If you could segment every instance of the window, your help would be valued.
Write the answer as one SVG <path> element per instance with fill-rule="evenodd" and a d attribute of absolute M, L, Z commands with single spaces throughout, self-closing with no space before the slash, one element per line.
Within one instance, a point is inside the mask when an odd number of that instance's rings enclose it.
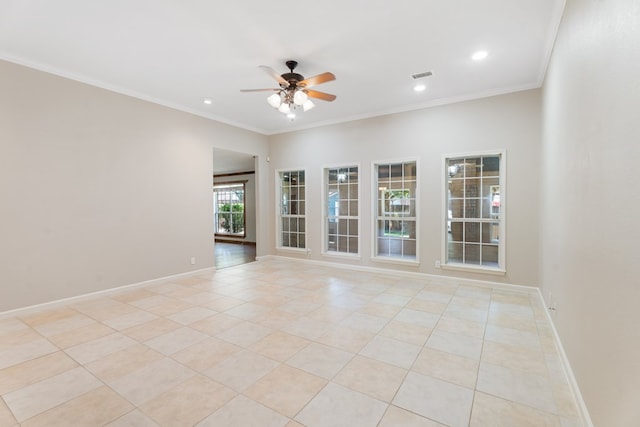
<path fill-rule="evenodd" d="M 325 241 L 325 250 L 330 253 L 341 253 L 358 254 L 359 243 L 358 238 L 359 233 L 358 178 L 358 166 L 325 169 L 326 194 L 325 221 L 326 230 Z"/>
<path fill-rule="evenodd" d="M 239 237 L 245 237 L 245 211 L 244 207 L 245 183 L 234 183 L 214 184 L 214 226 L 215 234 L 222 235 L 229 235 Z"/>
<path fill-rule="evenodd" d="M 287 248 L 306 248 L 305 199 L 305 171 L 289 171 L 279 172 L 280 192 L 280 246 Z"/>
<path fill-rule="evenodd" d="M 417 202 L 416 198 L 417 182 L 417 169 L 415 161 L 384 164 L 378 164 L 374 166 L 375 180 L 377 189 L 375 256 L 382 257 L 391 257 L 406 260 L 417 261 Z"/>
<path fill-rule="evenodd" d="M 457 265 L 503 270 L 504 232 L 503 226 L 504 196 L 501 192 L 503 188 L 503 153 L 490 153 L 492 154 L 445 158 L 445 164 L 447 191 L 446 260 L 447 265 Z"/>

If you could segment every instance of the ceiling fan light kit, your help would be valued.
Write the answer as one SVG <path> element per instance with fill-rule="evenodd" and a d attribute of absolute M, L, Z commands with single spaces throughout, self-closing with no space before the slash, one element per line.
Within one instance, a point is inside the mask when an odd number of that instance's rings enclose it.
<path fill-rule="evenodd" d="M 307 112 L 316 105 L 308 98 L 318 99 L 330 102 L 336 99 L 335 95 L 308 89 L 311 87 L 324 83 L 335 80 L 335 76 L 331 73 L 327 72 L 306 79 L 300 74 L 293 72 L 299 63 L 291 60 L 285 62 L 290 72 L 279 75 L 271 68 L 267 66 L 260 66 L 264 71 L 278 81 L 280 87 L 277 89 L 251 89 L 241 90 L 241 92 L 270 91 L 276 91 L 267 98 L 267 103 L 275 109 L 284 114 L 291 120 L 294 120 L 298 111 Z"/>

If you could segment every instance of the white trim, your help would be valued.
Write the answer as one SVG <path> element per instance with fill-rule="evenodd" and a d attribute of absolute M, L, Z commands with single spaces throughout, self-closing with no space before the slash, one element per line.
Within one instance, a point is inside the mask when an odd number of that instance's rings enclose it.
<path fill-rule="evenodd" d="M 498 268 L 493 268 L 480 265 L 462 264 L 457 264 L 453 263 L 451 264 L 441 264 L 440 267 L 443 270 L 461 271 L 466 272 L 483 274 L 500 275 L 506 275 L 506 270 Z"/>
<path fill-rule="evenodd" d="M 371 258 L 371 262 L 376 262 L 390 264 L 401 265 L 406 266 L 419 267 L 420 263 L 417 259 L 413 259 L 388 256 L 375 256 Z"/>
<path fill-rule="evenodd" d="M 538 296 L 542 305 L 545 309 L 546 317 L 552 330 L 554 339 L 560 358 L 561 363 L 565 376 L 577 405 L 578 412 L 583 425 L 587 427 L 592 427 L 594 426 L 589 414 L 588 410 L 567 356 L 552 318 L 549 312 L 548 306 L 545 301 L 542 292 L 541 288 L 536 288 Z"/>
<path fill-rule="evenodd" d="M 0 312 L 0 319 L 11 317 L 18 315 L 24 315 L 44 309 L 57 307 L 70 304 L 70 303 L 90 299 L 99 296 L 114 294 L 134 288 L 139 287 L 163 283 L 181 278 L 195 276 L 203 273 L 216 271 L 216 267 L 209 267 L 192 271 L 148 280 L 89 293 L 47 302 L 29 306 L 13 309 L 8 311 Z"/>

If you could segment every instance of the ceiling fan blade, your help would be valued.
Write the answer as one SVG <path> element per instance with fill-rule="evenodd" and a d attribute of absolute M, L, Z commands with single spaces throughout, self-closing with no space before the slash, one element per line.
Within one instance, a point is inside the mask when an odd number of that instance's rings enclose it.
<path fill-rule="evenodd" d="M 334 95 L 318 91 L 312 90 L 305 90 L 305 91 L 309 97 L 326 101 L 331 102 L 335 100 L 336 96 Z"/>
<path fill-rule="evenodd" d="M 239 91 L 244 92 L 260 92 L 269 91 L 273 91 L 277 92 L 281 90 L 282 89 L 276 88 L 268 88 L 270 89 L 265 88 L 263 89 L 243 89 Z"/>
<path fill-rule="evenodd" d="M 273 68 L 267 66 L 261 65 L 258 67 L 260 68 L 276 80 L 280 84 L 288 85 L 288 82 L 281 77 Z"/>
<path fill-rule="evenodd" d="M 324 83 L 335 80 L 336 79 L 335 75 L 329 72 L 326 72 L 321 74 L 308 78 L 298 83 L 298 85 L 304 87 L 308 88 Z"/>

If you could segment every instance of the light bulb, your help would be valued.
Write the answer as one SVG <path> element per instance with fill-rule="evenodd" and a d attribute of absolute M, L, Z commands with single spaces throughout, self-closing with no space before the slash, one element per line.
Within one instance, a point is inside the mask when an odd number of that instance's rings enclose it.
<path fill-rule="evenodd" d="M 418 84 L 412 89 L 417 92 L 421 92 L 425 90 L 426 90 L 426 85 L 422 84 Z"/>
<path fill-rule="evenodd" d="M 281 104 L 281 98 L 279 94 L 275 93 L 274 93 L 267 98 L 267 102 L 274 108 L 278 108 Z"/>
<path fill-rule="evenodd" d="M 292 121 L 296 118 L 296 114 L 292 112 L 291 112 L 287 114 L 287 118 Z"/>
<path fill-rule="evenodd" d="M 287 114 L 290 113 L 290 109 L 289 104 L 285 103 L 281 103 L 278 109 L 281 113 Z"/>
<path fill-rule="evenodd" d="M 486 51 L 480 50 L 482 51 L 477 51 L 472 55 L 472 59 L 476 61 L 479 61 L 484 59 L 488 56 L 488 52 Z"/>
<path fill-rule="evenodd" d="M 310 100 L 308 100 L 302 104 L 303 110 L 305 112 L 313 108 L 314 108 L 315 104 Z"/>
<path fill-rule="evenodd" d="M 308 96 L 304 91 L 299 89 L 295 93 L 293 99 L 294 103 L 298 105 L 302 105 L 308 100 Z"/>

